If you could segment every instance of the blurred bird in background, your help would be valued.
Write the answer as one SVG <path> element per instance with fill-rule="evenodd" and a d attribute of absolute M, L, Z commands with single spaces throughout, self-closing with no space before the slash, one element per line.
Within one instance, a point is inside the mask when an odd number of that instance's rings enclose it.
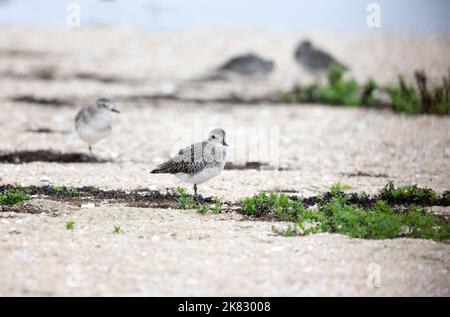
<path fill-rule="evenodd" d="M 204 77 L 202 79 L 206 81 L 219 80 L 228 80 L 237 78 L 258 79 L 267 77 L 274 69 L 274 62 L 259 56 L 259 55 L 252 53 L 241 55 L 232 58 L 214 70 Z"/>
<path fill-rule="evenodd" d="M 295 51 L 294 57 L 297 63 L 301 69 L 305 71 L 311 75 L 317 80 L 326 73 L 330 66 L 334 64 L 344 69 L 344 70 L 348 70 L 349 68 L 335 59 L 331 54 L 313 46 L 312 42 L 305 40 L 299 43 Z"/>

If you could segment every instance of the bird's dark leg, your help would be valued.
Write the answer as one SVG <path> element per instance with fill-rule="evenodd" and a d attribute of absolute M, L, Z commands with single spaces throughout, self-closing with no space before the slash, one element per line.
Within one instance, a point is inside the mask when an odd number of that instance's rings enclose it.
<path fill-rule="evenodd" d="M 199 203 L 197 192 L 197 184 L 194 184 L 194 196 L 197 203 Z"/>
<path fill-rule="evenodd" d="M 91 157 L 92 155 L 92 147 L 93 146 L 89 145 L 89 150 Z"/>

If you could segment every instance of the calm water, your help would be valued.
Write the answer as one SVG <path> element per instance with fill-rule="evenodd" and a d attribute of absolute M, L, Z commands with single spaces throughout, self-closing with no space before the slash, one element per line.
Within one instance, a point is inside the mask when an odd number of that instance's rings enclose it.
<path fill-rule="evenodd" d="M 381 31 L 407 31 L 420 32 L 441 31 L 450 32 L 450 0 L 380 0 L 376 1 L 354 0 L 194 0 L 105 0 L 101 1 L 89 0 L 68 1 L 54 0 L 0 0 L 0 24 L 51 26 L 65 27 L 67 15 L 66 8 L 69 3 L 79 3 L 81 10 L 81 27 L 96 26 L 115 26 L 151 30 L 164 30 L 194 28 L 253 29 L 275 30 L 336 29 L 367 30 L 366 20 L 367 16 L 366 7 L 371 2 L 377 2 L 381 8 Z"/>

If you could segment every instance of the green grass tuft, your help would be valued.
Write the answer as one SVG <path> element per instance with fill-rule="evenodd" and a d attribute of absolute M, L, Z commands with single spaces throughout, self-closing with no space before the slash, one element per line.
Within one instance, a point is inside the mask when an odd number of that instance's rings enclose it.
<path fill-rule="evenodd" d="M 364 88 L 362 96 L 360 94 L 360 88 L 358 83 L 353 79 L 345 79 L 344 77 L 345 69 L 338 65 L 333 64 L 328 70 L 327 77 L 328 81 L 326 85 L 312 84 L 304 86 L 296 85 L 291 93 L 283 93 L 281 97 L 283 101 L 288 102 L 315 103 L 319 102 L 328 104 L 354 106 L 364 103 L 375 103 L 376 99 L 374 96 L 374 92 L 377 87 L 376 83 L 372 80 L 368 82 Z"/>
<path fill-rule="evenodd" d="M 272 193 L 268 194 L 264 193 L 241 199 L 239 203 L 241 208 L 240 212 L 245 215 L 259 216 L 270 215 L 279 220 L 286 221 L 294 222 L 285 229 L 278 229 L 274 227 L 273 231 L 284 236 L 307 235 L 322 232 L 340 233 L 354 238 L 377 239 L 390 239 L 404 237 L 430 239 L 441 241 L 450 240 L 450 229 L 449 220 L 425 211 L 422 207 L 415 205 L 414 201 L 421 204 L 431 204 L 439 199 L 438 195 L 429 189 L 420 188 L 416 185 L 410 185 L 396 187 L 390 182 L 371 203 L 368 207 L 361 207 L 351 202 L 353 197 L 342 192 L 349 187 L 342 184 L 336 184 L 331 187 L 330 192 L 318 198 L 316 206 L 307 208 L 303 204 L 301 198 L 289 197 L 284 194 Z M 367 193 L 359 197 L 368 198 Z M 396 207 L 389 205 L 394 203 Z"/>
<path fill-rule="evenodd" d="M 91 187 L 90 191 L 93 196 L 97 196 L 97 195 L 99 192 L 99 188 L 92 186 L 94 187 Z"/>
<path fill-rule="evenodd" d="M 450 192 L 445 192 L 443 195 L 443 199 L 449 203 L 450 205 Z"/>
<path fill-rule="evenodd" d="M 345 69 L 337 65 L 331 65 L 327 74 L 327 82 L 324 86 L 316 83 L 303 86 L 296 84 L 291 91 L 281 93 L 280 96 L 281 101 L 291 103 L 322 103 L 334 105 L 382 107 L 389 106 L 393 111 L 402 113 L 411 114 L 428 113 L 442 115 L 450 115 L 450 70 L 448 75 L 442 79 L 442 83 L 431 86 L 425 71 L 416 71 L 414 74 L 415 82 L 407 82 L 404 77 L 400 75 L 396 84 L 385 87 L 380 87 L 374 79 L 370 78 L 363 84 L 358 83 L 357 80 L 344 78 Z M 388 101 L 382 101 L 376 93 L 383 92 L 387 94 Z"/>
<path fill-rule="evenodd" d="M 421 112 L 421 108 L 420 99 L 417 91 L 414 85 L 408 83 L 404 80 L 403 76 L 399 76 L 398 81 L 398 85 L 389 87 L 387 90 L 390 96 L 393 111 L 409 114 L 416 114 Z"/>
<path fill-rule="evenodd" d="M 330 189 L 330 193 L 334 196 L 340 195 L 341 194 L 345 191 L 351 189 L 351 187 L 349 184 L 341 183 L 337 183 L 333 185 L 332 185 Z"/>
<path fill-rule="evenodd" d="M 113 232 L 114 234 L 118 234 L 122 232 L 121 230 L 121 226 L 119 225 L 114 225 L 113 228 Z"/>
<path fill-rule="evenodd" d="M 68 220 L 67 222 L 66 220 L 66 228 L 67 230 L 71 230 L 73 231 L 75 227 L 76 223 L 76 222 L 72 220 Z"/>
<path fill-rule="evenodd" d="M 196 205 L 193 198 L 192 197 L 187 195 L 186 190 L 184 187 L 178 187 L 177 190 L 179 196 L 177 199 L 178 204 L 180 209 L 193 209 L 195 206 Z"/>
<path fill-rule="evenodd" d="M 12 188 L 7 188 L 2 192 L 0 194 L 0 205 L 13 205 L 24 201 L 28 198 L 27 194 L 23 188 L 19 187 L 10 187 Z"/>
<path fill-rule="evenodd" d="M 197 213 L 202 214 L 200 215 L 205 215 L 207 212 L 209 208 L 209 205 L 207 204 L 202 204 L 204 205 L 200 205 L 197 209 Z"/>
<path fill-rule="evenodd" d="M 360 104 L 364 106 L 375 107 L 380 105 L 381 101 L 377 98 L 375 94 L 377 90 L 379 87 L 377 83 L 371 78 L 369 78 L 363 87 L 360 99 Z"/>
<path fill-rule="evenodd" d="M 214 199 L 214 205 L 212 209 L 212 211 L 214 214 L 218 214 L 221 213 L 222 207 L 222 200 L 220 198 L 216 197 Z"/>
<path fill-rule="evenodd" d="M 304 209 L 300 200 L 293 200 L 283 193 L 270 193 L 269 195 L 265 193 L 261 193 L 251 197 L 247 197 L 240 200 L 239 203 L 241 207 L 241 212 L 246 215 L 260 215 L 273 213 L 275 217 L 281 220 L 295 220 Z"/>
<path fill-rule="evenodd" d="M 396 187 L 393 182 L 389 182 L 384 189 L 380 191 L 379 197 L 384 200 L 391 202 L 400 203 L 426 203 L 431 204 L 437 200 L 438 196 L 433 190 L 425 188 L 421 188 L 416 185 L 410 185 L 400 186 Z"/>
<path fill-rule="evenodd" d="M 81 195 L 80 191 L 76 188 L 71 187 L 59 186 L 53 186 L 51 189 L 53 193 L 58 194 L 67 195 L 73 197 L 80 197 Z"/>
<path fill-rule="evenodd" d="M 211 212 L 215 214 L 219 214 L 221 212 L 222 206 L 222 202 L 220 198 L 216 197 L 214 199 L 214 204 L 212 205 L 207 204 L 199 205 L 197 208 L 197 213 L 204 215 L 205 214 L 210 210 L 211 210 Z"/>

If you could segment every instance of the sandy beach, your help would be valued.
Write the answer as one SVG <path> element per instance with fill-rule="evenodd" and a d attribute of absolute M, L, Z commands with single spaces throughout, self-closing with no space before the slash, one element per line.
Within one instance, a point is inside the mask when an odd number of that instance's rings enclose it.
<path fill-rule="evenodd" d="M 204 139 L 211 128 L 220 127 L 227 130 L 231 164 L 242 165 L 251 162 L 262 163 L 263 169 L 227 170 L 198 189 L 203 196 L 217 196 L 230 202 L 261 191 L 297 193 L 306 197 L 322 193 L 338 182 L 349 184 L 352 191 L 374 194 L 390 181 L 400 184 L 418 184 L 441 193 L 450 189 L 450 118 L 430 115 L 408 116 L 385 110 L 317 105 L 230 103 L 218 101 L 227 97 L 259 98 L 288 89 L 296 82 L 310 82 L 310 78 L 299 72 L 293 60 L 293 49 L 300 38 L 309 38 L 351 67 L 349 75 L 363 81 L 371 77 L 384 84 L 394 82 L 400 73 L 410 79 L 415 69 L 424 69 L 436 81 L 448 72 L 450 65 L 450 36 L 444 35 L 369 34 L 275 33 L 220 31 L 136 32 L 112 29 L 98 29 L 63 31 L 6 27 L 0 34 L 0 154 L 22 151 L 47 150 L 64 153 L 88 153 L 87 146 L 74 134 L 73 121 L 78 110 L 103 96 L 114 100 L 122 113 L 115 116 L 112 135 L 94 146 L 94 153 L 105 163 L 0 162 L 0 184 L 42 185 L 44 179 L 57 186 L 94 186 L 104 189 L 132 190 L 150 187 L 164 192 L 182 185 L 192 194 L 192 188 L 170 175 L 151 175 L 149 171 L 185 145 Z M 76 204 L 33 198 L 14 212 L 0 211 L 0 295 L 48 295 L 267 296 L 343 296 L 450 296 L 450 245 L 421 239 L 361 240 L 335 234 L 325 234 L 288 238 L 275 235 L 270 228 L 287 224 L 279 222 L 254 221 L 234 213 L 201 216 L 194 210 L 139 208 L 103 203 L 84 208 Z M 255 81 L 201 82 L 195 80 L 233 55 L 254 51 L 276 62 L 276 70 L 269 78 Z M 65 230 L 67 220 L 76 220 L 75 231 Z M 114 224 L 124 229 L 121 234 L 112 234 Z M 378 283 L 369 282 L 375 266 Z M 29 214 L 27 205 L 41 212 Z"/>

